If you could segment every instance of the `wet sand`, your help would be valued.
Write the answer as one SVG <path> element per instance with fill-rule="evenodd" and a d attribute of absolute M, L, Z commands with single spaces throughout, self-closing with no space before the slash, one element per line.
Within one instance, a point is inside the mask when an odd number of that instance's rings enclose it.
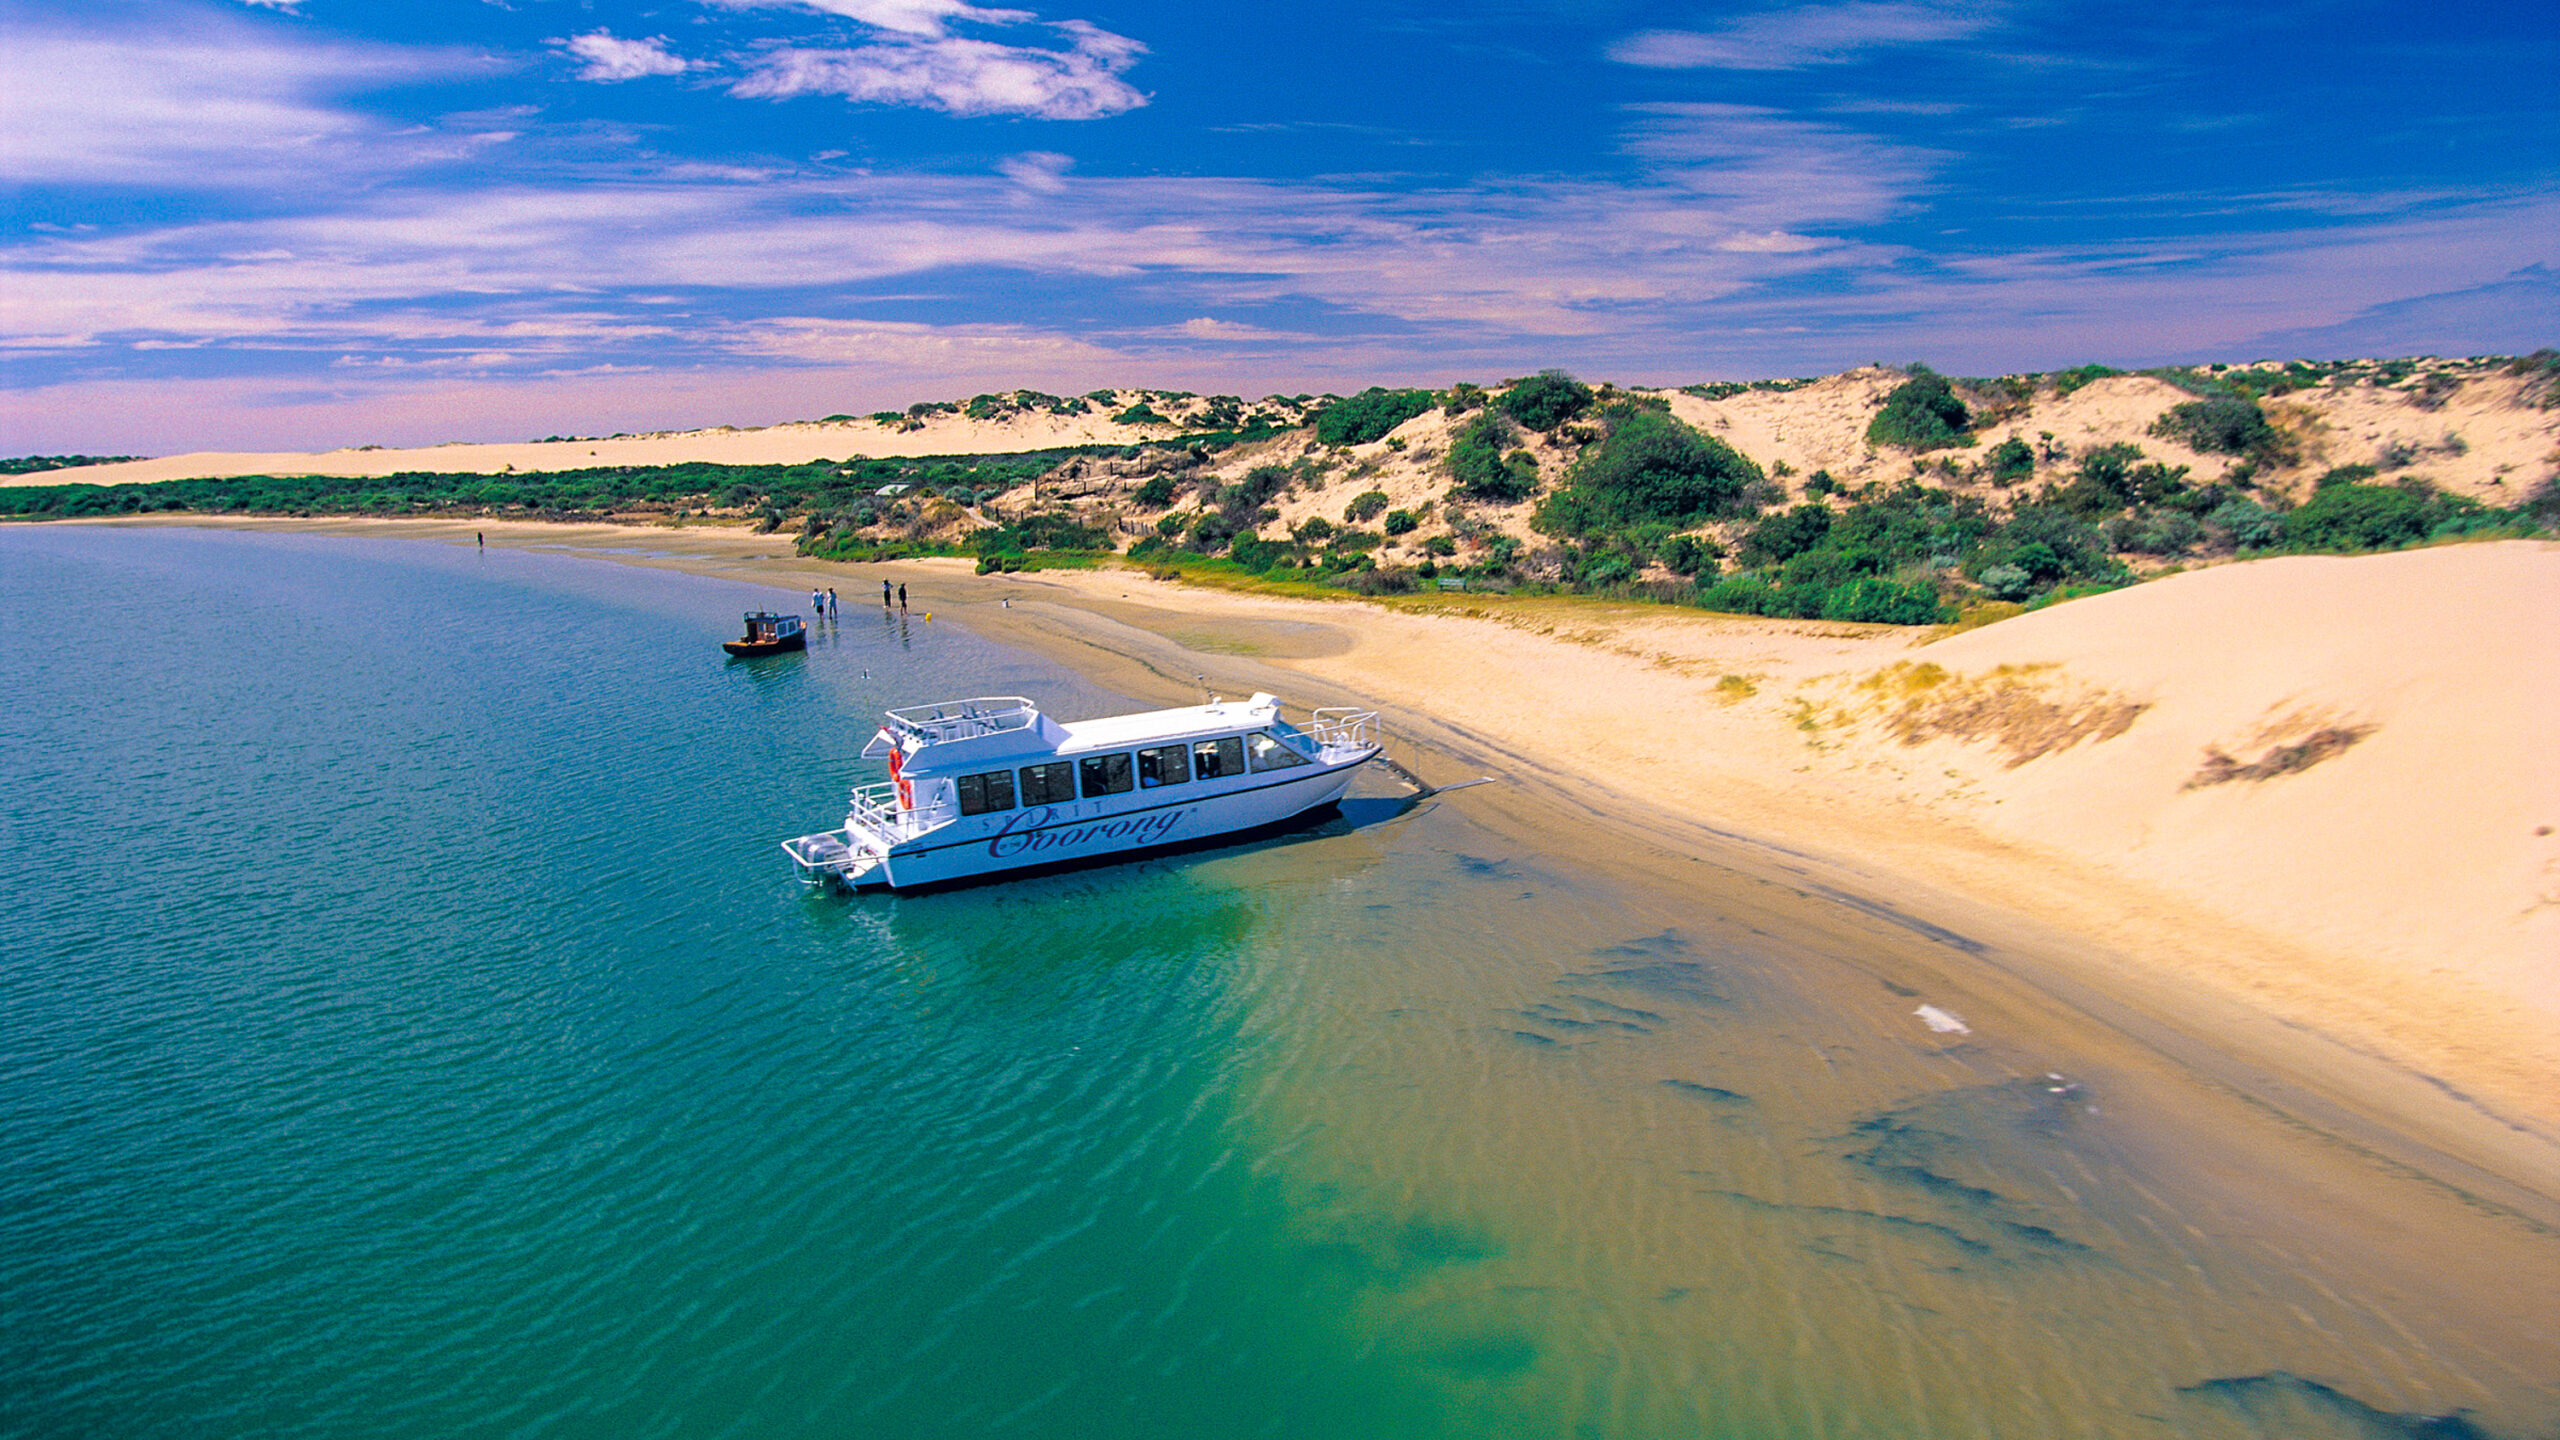
<path fill-rule="evenodd" d="M 1251 596 L 1157 582 L 1131 570 L 975 576 L 961 560 L 846 566 L 797 558 L 787 537 L 712 525 L 661 528 L 421 521 L 244 520 L 210 523 L 322 533 L 385 535 L 537 547 L 798 589 L 834 585 L 851 624 L 875 605 L 879 579 L 908 584 L 914 623 L 954 623 L 1067 663 L 1112 690 L 1160 704 L 1267 688 L 1293 704 L 1375 705 L 1398 739 L 1392 754 L 1432 784 L 1498 777 L 1447 801 L 1495 831 L 1655 889 L 1679 887 L 1703 865 L 1834 900 L 1961 956 L 1973 971 L 2046 996 L 2152 1052 L 2357 1147 L 2543 1226 L 2560 1229 L 2560 1026 L 2554 1023 L 2550 906 L 2436 966 L 2397 965 L 2286 932 L 2283 913 L 2251 925 L 2154 876 L 2093 862 L 1969 818 L 1964 804 L 2035 806 L 2041 797 L 2019 787 L 1984 801 L 2003 776 L 1952 742 L 1887 746 L 1837 703 L 1868 677 L 1914 663 L 1914 633 L 1857 626 L 1752 622 L 1566 599 L 1516 604 L 1453 594 L 1426 611 Z M 2529 711 L 2483 717 L 2491 767 L 2512 770 L 2519 817 L 2549 798 L 2551 763 L 2531 759 Z M 1717 723 L 1686 743 L 1645 722 L 1647 707 Z M 1936 647 L 1996 659 L 1999 626 Z M 1748 712 L 1786 701 L 1810 711 L 1810 724 L 1775 725 Z M 2525 551 L 2541 576 L 2560 546 L 2516 546 Z M 2080 761 L 2113 763 L 2084 736 Z"/>

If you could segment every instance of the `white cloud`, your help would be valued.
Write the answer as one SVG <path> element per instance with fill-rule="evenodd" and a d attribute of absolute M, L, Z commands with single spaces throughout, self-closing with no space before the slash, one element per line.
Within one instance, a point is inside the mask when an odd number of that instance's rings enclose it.
<path fill-rule="evenodd" d="M 385 81 L 408 82 L 485 67 L 486 61 L 445 51 L 279 42 L 230 25 L 209 25 L 188 31 L 143 34 L 16 29 L 0 47 L 0 179 L 22 182 L 219 187 L 262 186 L 287 173 L 305 180 L 328 169 L 360 164 L 375 171 L 451 152 L 453 137 L 422 131 L 395 132 L 381 122 L 327 103 L 329 93 Z"/>
<path fill-rule="evenodd" d="M 1781 70 L 1854 61 L 1872 50 L 1964 38 L 1992 26 L 1995 18 L 1979 7 L 1942 7 L 1891 0 L 1851 0 L 1842 4 L 1805 6 L 1744 17 L 1711 31 L 1658 29 L 1639 32 L 1609 47 L 1610 58 L 1628 64 L 1654 68 L 1720 68 L 1750 70 Z"/>
<path fill-rule="evenodd" d="M 692 67 L 690 62 L 667 52 L 665 37 L 634 39 L 616 37 L 601 29 L 554 42 L 585 63 L 578 78 L 598 82 L 618 82 L 647 77 L 680 74 Z"/>
<path fill-rule="evenodd" d="M 709 3 L 732 8 L 798 8 L 843 16 L 872 27 L 910 36 L 940 38 L 946 33 L 946 23 L 954 20 L 993 24 L 1017 23 L 1035 18 L 1030 12 L 977 7 L 958 0 L 705 0 Z"/>
<path fill-rule="evenodd" d="M 1025 190 L 1040 194 L 1057 194 L 1065 189 L 1065 174 L 1073 167 L 1073 157 L 1053 152 L 1028 152 L 1006 158 L 997 165 L 999 172 Z"/>
<path fill-rule="evenodd" d="M 1640 118 L 1626 141 L 1629 151 L 1655 163 L 1659 175 L 1713 205 L 1717 214 L 1747 225 L 1775 227 L 1881 220 L 1906 210 L 1947 155 L 1898 145 L 1867 134 L 1785 116 L 1764 108 L 1714 103 L 1633 106 Z"/>
<path fill-rule="evenodd" d="M 1208 317 L 1196 317 L 1182 322 L 1171 332 L 1187 338 L 1224 342 L 1303 341 L 1313 337 Z"/>
<path fill-rule="evenodd" d="M 1118 78 L 1146 50 L 1142 44 L 1074 20 L 1056 25 L 1072 42 L 1065 51 L 956 38 L 904 38 L 852 49 L 781 49 L 763 56 L 731 92 L 742 97 L 780 99 L 814 93 L 837 94 L 858 102 L 922 106 L 960 116 L 1017 114 L 1046 119 L 1083 120 L 1116 114 L 1146 104 L 1146 96 Z"/>

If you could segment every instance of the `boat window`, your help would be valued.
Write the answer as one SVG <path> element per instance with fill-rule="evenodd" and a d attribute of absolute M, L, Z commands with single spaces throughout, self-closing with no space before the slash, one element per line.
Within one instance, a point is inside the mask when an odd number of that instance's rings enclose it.
<path fill-rule="evenodd" d="M 1092 798 L 1129 792 L 1133 787 L 1131 758 L 1126 752 L 1083 757 L 1077 761 L 1084 797 Z"/>
<path fill-rule="evenodd" d="M 1014 775 L 1008 769 L 993 772 L 960 776 L 956 781 L 959 812 L 964 816 L 1011 810 L 1015 805 Z"/>
<path fill-rule="evenodd" d="M 1138 780 L 1143 788 L 1187 783 L 1190 778 L 1189 751 L 1183 744 L 1166 746 L 1136 751 Z"/>
<path fill-rule="evenodd" d="M 1193 769 L 1199 779 L 1208 779 L 1244 774 L 1244 748 L 1242 737 L 1232 736 L 1196 742 L 1191 746 Z"/>
<path fill-rule="evenodd" d="M 1259 732 L 1249 738 L 1251 768 L 1256 771 L 1278 770 L 1310 764 L 1308 758 L 1269 732 Z"/>
<path fill-rule="evenodd" d="M 1070 762 L 1061 761 L 1024 767 L 1020 771 L 1022 804 L 1031 805 L 1069 803 L 1074 800 L 1074 767 Z"/>

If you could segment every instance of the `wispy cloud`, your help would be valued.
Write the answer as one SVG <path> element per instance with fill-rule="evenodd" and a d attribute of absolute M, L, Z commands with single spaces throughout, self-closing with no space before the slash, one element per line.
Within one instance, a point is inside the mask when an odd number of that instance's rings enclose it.
<path fill-rule="evenodd" d="M 553 42 L 585 63 L 578 78 L 598 82 L 619 82 L 648 77 L 682 74 L 692 66 L 690 62 L 668 52 L 666 37 L 618 38 L 601 29 Z"/>
<path fill-rule="evenodd" d="M 1053 152 L 1028 152 L 1003 159 L 998 166 L 999 172 L 1025 190 L 1039 194 L 1055 194 L 1065 190 L 1065 177 L 1073 166 L 1073 157 Z"/>
<path fill-rule="evenodd" d="M 13 28 L 0 55 L 0 176 L 19 182 L 171 186 L 190 189 L 249 187 L 359 163 L 376 172 L 451 152 L 453 136 L 395 128 L 332 102 L 335 95 L 366 86 L 490 70 L 491 61 L 458 52 L 395 47 L 284 42 L 231 24 L 206 24 L 190 30 L 154 33 Z"/>
<path fill-rule="evenodd" d="M 1718 103 L 1667 103 L 1632 107 L 1637 118 L 1626 140 L 1626 149 L 1653 162 L 1662 176 L 1715 206 L 1717 213 L 1747 225 L 1788 227 L 1875 221 L 1906 211 L 1937 169 L 1952 157 L 1943 153 L 1899 144 L 1835 125 L 1790 117 L 1766 108 Z"/>
<path fill-rule="evenodd" d="M 1996 18 L 1981 6 L 1936 6 L 1892 0 L 1850 0 L 1841 4 L 1803 6 L 1748 16 L 1711 30 L 1651 29 L 1627 37 L 1609 46 L 1609 57 L 1622 63 L 1652 68 L 1718 68 L 1759 71 L 1783 70 L 1856 61 L 1876 50 L 1966 38 L 1993 26 Z"/>
<path fill-rule="evenodd" d="M 901 37 L 850 49 L 782 48 L 761 57 L 730 92 L 743 97 L 781 99 L 815 93 L 836 94 L 857 102 L 920 106 L 960 116 L 1015 114 L 1045 119 L 1089 121 L 1145 105 L 1147 97 L 1119 77 L 1146 51 L 1144 45 L 1077 20 L 1055 24 L 1069 44 L 1061 50 L 954 37 Z"/>
<path fill-rule="evenodd" d="M 954 20 L 985 24 L 1012 24 L 1036 19 L 1032 12 L 974 6 L 958 0 L 704 0 L 709 4 L 729 9 L 786 8 L 838 15 L 878 29 L 913 36 L 936 39 L 947 33 L 947 25 Z"/>

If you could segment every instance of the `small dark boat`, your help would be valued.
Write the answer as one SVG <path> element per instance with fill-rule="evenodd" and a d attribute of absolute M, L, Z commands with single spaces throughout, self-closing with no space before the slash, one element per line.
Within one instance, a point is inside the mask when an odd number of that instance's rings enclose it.
<path fill-rule="evenodd" d="M 745 633 L 741 638 L 723 642 L 723 649 L 733 656 L 756 657 L 806 649 L 806 632 L 801 617 L 770 612 L 750 612 L 745 615 Z"/>

